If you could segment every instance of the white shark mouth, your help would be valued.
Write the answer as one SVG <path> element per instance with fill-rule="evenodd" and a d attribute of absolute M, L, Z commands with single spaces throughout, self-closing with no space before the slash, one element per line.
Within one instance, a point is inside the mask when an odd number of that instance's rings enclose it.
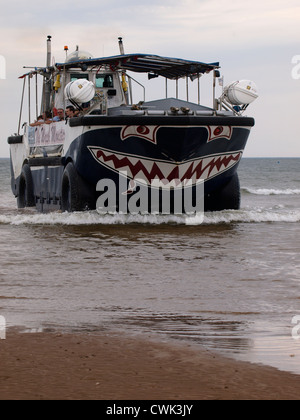
<path fill-rule="evenodd" d="M 167 187 L 192 186 L 204 181 L 208 180 L 228 170 L 238 163 L 242 156 L 242 151 L 235 151 L 225 154 L 211 155 L 178 163 L 162 160 L 155 160 L 140 156 L 124 154 L 100 147 L 87 146 L 91 153 L 98 163 L 115 172 L 126 176 L 134 181 L 153 186 Z"/>

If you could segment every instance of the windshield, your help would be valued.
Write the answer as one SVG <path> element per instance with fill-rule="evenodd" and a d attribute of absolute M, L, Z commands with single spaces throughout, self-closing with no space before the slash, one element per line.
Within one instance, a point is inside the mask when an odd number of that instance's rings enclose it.
<path fill-rule="evenodd" d="M 96 88 L 113 88 L 113 78 L 111 74 L 100 74 L 96 75 Z"/>

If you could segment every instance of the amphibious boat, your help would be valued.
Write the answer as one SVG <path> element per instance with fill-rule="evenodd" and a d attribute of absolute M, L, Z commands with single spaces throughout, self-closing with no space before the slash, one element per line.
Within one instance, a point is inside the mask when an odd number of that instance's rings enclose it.
<path fill-rule="evenodd" d="M 237 171 L 254 119 L 243 115 L 248 106 L 258 97 L 256 85 L 252 81 L 244 80 L 233 82 L 223 88 L 220 98 L 215 98 L 217 79 L 221 80 L 219 62 L 209 63 L 145 54 L 125 54 L 121 37 L 119 39 L 120 55 L 101 58 L 95 58 L 78 48 L 70 55 L 66 46 L 66 61 L 54 64 L 51 55 L 51 36 L 47 38 L 47 62 L 45 67 L 34 67 L 19 78 L 24 79 L 20 114 L 17 133 L 8 138 L 11 160 L 11 188 L 16 198 L 18 208 L 35 207 L 40 211 L 58 210 L 65 211 L 80 211 L 97 209 L 103 212 L 154 211 L 158 213 L 170 212 L 192 212 L 196 207 L 194 194 L 189 195 L 190 205 L 174 204 L 177 191 L 188 190 L 194 192 L 202 185 L 204 211 L 214 211 L 240 208 L 240 189 Z M 159 77 L 165 78 L 164 98 L 147 101 L 144 86 L 132 77 L 134 73 L 147 73 L 149 82 Z M 200 105 L 200 77 L 208 74 L 212 75 L 213 107 Z M 178 83 L 183 77 L 186 81 L 186 99 L 178 99 Z M 168 97 L 168 80 L 173 80 L 176 85 L 176 97 Z M 189 102 L 189 83 L 198 94 L 198 103 Z M 133 84 L 138 86 L 141 97 L 133 101 Z M 171 204 L 165 207 L 163 202 L 166 190 Z M 24 120 L 23 111 L 26 93 L 28 109 Z"/>

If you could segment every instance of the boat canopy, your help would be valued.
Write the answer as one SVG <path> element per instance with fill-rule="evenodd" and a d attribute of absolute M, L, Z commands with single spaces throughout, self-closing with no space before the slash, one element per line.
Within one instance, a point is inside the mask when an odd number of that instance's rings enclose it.
<path fill-rule="evenodd" d="M 125 70 L 136 72 L 151 73 L 171 79 L 175 79 L 196 74 L 209 72 L 219 67 L 219 63 L 214 63 L 208 64 L 201 62 L 159 56 L 155 55 L 139 54 L 130 54 L 128 55 L 121 55 L 104 58 L 93 58 L 65 63 L 59 64 L 59 63 L 55 66 L 69 68 L 80 67 L 83 65 L 93 66 L 102 65 L 107 65 L 111 66 L 112 70 Z"/>
<path fill-rule="evenodd" d="M 152 73 L 153 75 L 162 76 L 171 79 L 177 79 L 188 76 L 207 73 L 215 69 L 219 68 L 219 62 L 209 63 L 209 64 L 201 62 L 174 58 L 164 57 L 156 55 L 140 54 L 124 54 L 103 58 L 93 58 L 71 61 L 63 63 L 56 63 L 55 67 L 59 70 L 71 68 L 82 68 L 94 66 L 110 66 L 111 70 L 115 71 L 117 70 L 130 71 L 142 73 Z M 29 73 L 42 73 L 47 71 L 47 68 L 39 68 Z M 24 75 L 19 78 L 25 77 Z"/>

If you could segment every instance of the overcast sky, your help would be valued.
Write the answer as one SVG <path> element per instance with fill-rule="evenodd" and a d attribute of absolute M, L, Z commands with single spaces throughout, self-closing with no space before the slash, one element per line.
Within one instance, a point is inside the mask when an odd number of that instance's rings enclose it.
<path fill-rule="evenodd" d="M 68 45 L 71 53 L 78 44 L 80 49 L 87 50 L 95 57 L 119 54 L 117 39 L 122 35 L 126 53 L 148 53 L 208 62 L 220 61 L 221 71 L 226 83 L 234 80 L 249 79 L 256 82 L 260 97 L 247 109 L 247 115 L 255 117 L 256 125 L 252 131 L 244 156 L 252 157 L 300 157 L 300 137 L 299 133 L 300 109 L 300 65 L 298 70 L 297 64 L 300 60 L 300 0 L 179 0 L 91 0 L 78 2 L 71 0 L 44 2 L 29 0 L 25 2 L 1 0 L 0 29 L 0 96 L 0 118 L 1 126 L 0 157 L 10 156 L 6 138 L 17 130 L 22 84 L 18 78 L 24 71 L 22 66 L 43 66 L 46 62 L 46 35 L 52 35 L 52 53 L 56 62 L 65 61 L 64 45 Z M 210 99 L 204 86 L 205 82 L 210 83 L 209 75 L 201 79 L 202 97 L 211 107 Z M 150 80 L 150 93 L 145 99 L 152 99 L 159 94 Z M 3 57 L 6 64 L 6 78 L 3 79 Z M 190 87 L 197 90 L 196 82 Z"/>

